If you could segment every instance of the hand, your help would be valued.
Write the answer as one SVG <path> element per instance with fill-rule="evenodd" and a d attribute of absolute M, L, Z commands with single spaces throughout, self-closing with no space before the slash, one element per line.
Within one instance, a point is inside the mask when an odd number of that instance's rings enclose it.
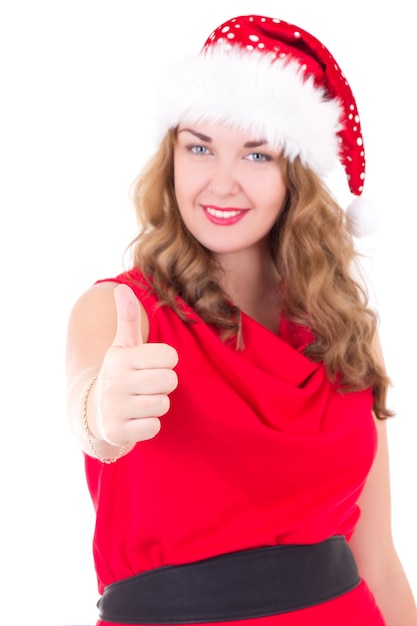
<path fill-rule="evenodd" d="M 174 368 L 178 361 L 177 351 L 165 343 L 143 343 L 141 327 L 141 307 L 133 291 L 127 285 L 121 284 L 114 289 L 114 294 L 117 312 L 117 328 L 114 340 L 105 357 L 96 382 L 92 399 L 93 409 L 89 426 L 93 436 L 113 445 L 124 446 L 152 438 L 159 432 L 161 425 L 159 418 L 169 410 L 170 402 L 168 394 L 176 388 L 178 381 Z"/>

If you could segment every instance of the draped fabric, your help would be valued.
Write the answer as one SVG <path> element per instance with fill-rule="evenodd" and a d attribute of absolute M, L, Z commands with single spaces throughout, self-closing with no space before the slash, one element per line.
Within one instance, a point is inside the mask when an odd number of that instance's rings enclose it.
<path fill-rule="evenodd" d="M 128 284 L 135 292 L 147 311 L 150 323 L 149 342 L 163 342 L 172 345 L 180 355 L 177 370 L 179 385 L 171 395 L 171 409 L 162 419 L 162 429 L 154 439 L 137 444 L 131 452 L 114 464 L 105 465 L 86 455 L 85 464 L 88 484 L 97 515 L 93 550 L 100 594 L 108 584 L 153 568 L 190 562 L 233 551 L 270 545 L 315 543 L 334 535 L 351 536 L 360 512 L 356 503 L 376 453 L 376 431 L 371 411 L 373 399 L 370 389 L 347 394 L 328 380 L 322 363 L 314 363 L 301 353 L 313 336 L 311 332 L 282 319 L 278 336 L 247 316 L 242 315 L 242 328 L 245 350 L 236 350 L 234 345 L 222 343 L 215 330 L 206 324 L 183 302 L 184 309 L 190 314 L 190 323 L 184 323 L 171 308 L 157 305 L 157 298 L 145 287 L 146 282 L 136 269 L 110 280 Z M 266 626 L 272 625 L 320 624 L 384 624 L 366 584 L 362 584 L 352 592 L 318 607 L 262 620 Z"/>

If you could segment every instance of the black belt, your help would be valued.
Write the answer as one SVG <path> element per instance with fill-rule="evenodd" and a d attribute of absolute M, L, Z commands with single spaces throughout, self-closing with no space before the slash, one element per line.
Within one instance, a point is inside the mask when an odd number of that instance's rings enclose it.
<path fill-rule="evenodd" d="M 268 547 L 231 553 L 184 565 L 162 567 L 114 583 L 106 587 L 98 603 L 101 621 L 126 624 L 186 624 L 237 620 L 269 616 L 309 607 L 330 600 L 351 590 L 359 584 L 360 580 L 354 558 L 344 537 L 336 536 L 321 543 L 310 545 L 288 545 Z"/>

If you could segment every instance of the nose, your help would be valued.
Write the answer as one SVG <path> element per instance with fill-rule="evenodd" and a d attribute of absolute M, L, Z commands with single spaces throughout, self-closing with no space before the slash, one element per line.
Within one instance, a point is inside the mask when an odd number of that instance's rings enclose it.
<path fill-rule="evenodd" d="M 209 188 L 212 193 L 219 197 L 224 197 L 237 194 L 240 190 L 240 185 L 233 165 L 222 162 L 223 163 L 218 163 L 211 173 Z"/>

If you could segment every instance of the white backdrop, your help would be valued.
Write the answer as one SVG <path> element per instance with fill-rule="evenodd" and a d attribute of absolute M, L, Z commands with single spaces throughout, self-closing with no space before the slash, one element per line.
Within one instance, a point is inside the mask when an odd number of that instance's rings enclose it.
<path fill-rule="evenodd" d="M 377 202 L 383 215 L 378 233 L 360 242 L 381 319 L 381 337 L 393 386 L 390 400 L 398 415 L 389 425 L 392 468 L 393 522 L 395 540 L 415 593 L 417 589 L 417 555 L 415 489 L 417 470 L 414 356 L 416 352 L 414 274 L 417 263 L 412 215 L 415 211 L 415 167 L 408 148 L 417 142 L 412 77 L 415 71 L 411 8 L 407 0 L 373 3 L 357 0 L 341 3 L 330 0 L 230 0 L 224 2 L 113 0 L 4 0 L 0 5 L 0 89 L 1 213 L 0 246 L 2 281 L 1 330 L 1 524 L 0 543 L 2 609 L 9 625 L 54 626 L 95 623 L 97 594 L 91 552 L 94 518 L 83 475 L 82 457 L 67 427 L 65 412 L 64 348 L 67 317 L 76 298 L 98 278 L 113 275 L 122 269 L 123 250 L 134 234 L 135 224 L 129 198 L 129 186 L 154 145 L 150 122 L 155 78 L 170 59 L 200 48 L 210 31 L 231 16 L 253 12 L 278 17 L 308 29 L 329 47 L 347 75 L 357 99 L 363 125 L 368 164 L 366 194 Z M 344 180 L 335 181 L 342 202 L 347 195 Z"/>

